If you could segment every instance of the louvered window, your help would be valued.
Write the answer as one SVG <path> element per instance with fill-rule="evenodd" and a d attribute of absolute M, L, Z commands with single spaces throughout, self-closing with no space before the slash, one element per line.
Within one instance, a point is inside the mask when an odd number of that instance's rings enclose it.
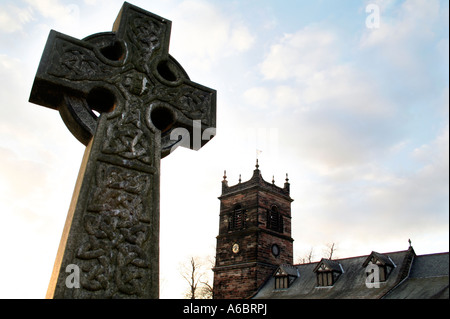
<path fill-rule="evenodd" d="M 229 222 L 229 230 L 231 231 L 244 229 L 246 225 L 246 213 L 244 209 L 243 209 L 241 205 L 237 205 L 231 214 Z"/>
<path fill-rule="evenodd" d="M 279 232 L 283 233 L 283 218 L 282 216 L 279 212 L 277 207 L 276 206 L 272 206 L 272 207 L 267 213 L 267 222 L 266 227 L 269 229 Z"/>

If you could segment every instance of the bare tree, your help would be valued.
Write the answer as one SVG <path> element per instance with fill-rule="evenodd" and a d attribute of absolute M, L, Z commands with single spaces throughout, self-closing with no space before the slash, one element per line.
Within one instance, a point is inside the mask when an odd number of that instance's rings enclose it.
<path fill-rule="evenodd" d="M 189 299 L 208 299 L 212 298 L 212 287 L 209 283 L 204 264 L 198 261 L 200 259 L 192 257 L 188 265 L 182 265 L 181 274 L 183 278 L 188 282 L 189 288 L 185 295 Z"/>
<path fill-rule="evenodd" d="M 202 287 L 200 291 L 200 298 L 203 299 L 214 299 L 213 286 L 209 281 L 210 279 L 212 282 L 212 274 L 213 276 L 212 269 L 214 268 L 215 264 L 215 254 L 213 255 L 209 255 L 206 259 L 206 266 L 208 270 L 204 277 L 201 279 L 205 278 L 201 282 L 203 286 Z M 214 250 L 215 252 L 215 247 Z M 210 276 L 207 275 L 209 274 Z"/>
<path fill-rule="evenodd" d="M 189 286 L 189 290 L 186 294 L 186 297 L 190 299 L 195 299 L 196 289 L 197 291 L 197 286 L 200 280 L 201 275 L 199 275 L 198 266 L 198 265 L 193 257 L 192 257 L 190 261 L 190 265 L 188 266 L 183 266 L 182 269 L 183 267 L 181 274 L 184 279 L 188 282 Z"/>
<path fill-rule="evenodd" d="M 303 264 L 307 263 L 311 263 L 313 260 L 313 248 L 311 248 L 309 252 L 303 257 L 298 258 L 298 263 Z"/>
<path fill-rule="evenodd" d="M 332 259 L 333 255 L 337 249 L 335 244 L 334 242 L 332 243 L 327 245 L 327 249 L 325 253 L 326 253 L 327 257 L 327 259 Z"/>
<path fill-rule="evenodd" d="M 213 286 L 208 283 L 210 282 L 206 281 L 204 282 L 202 281 L 203 286 L 201 288 L 198 295 L 199 299 L 213 299 L 214 297 L 213 290 Z"/>

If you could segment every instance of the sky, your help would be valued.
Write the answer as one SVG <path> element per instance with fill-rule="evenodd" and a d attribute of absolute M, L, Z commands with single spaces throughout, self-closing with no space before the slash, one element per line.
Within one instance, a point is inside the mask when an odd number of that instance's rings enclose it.
<path fill-rule="evenodd" d="M 261 173 L 265 180 L 282 186 L 288 172 L 292 199 L 292 232 L 295 262 L 313 250 L 313 260 L 320 260 L 331 243 L 335 243 L 334 257 L 340 258 L 408 249 L 408 238 L 418 255 L 449 251 L 449 2 L 436 0 L 345 0 L 296 1 L 292 0 L 135 0 L 129 2 L 172 21 L 170 53 L 184 68 L 192 80 L 217 90 L 217 135 L 199 151 L 179 148 L 161 162 L 160 298 L 182 298 L 187 286 L 181 275 L 182 266 L 192 257 L 198 257 L 206 266 L 214 255 L 219 223 L 219 199 L 225 169 L 229 185 L 250 179 L 255 168 L 257 149 Z M 44 298 L 85 146 L 70 134 L 57 112 L 28 102 L 31 87 L 49 31 L 53 29 L 79 39 L 98 32 L 110 31 L 123 2 L 116 0 L 0 0 L 0 251 L 0 298 Z"/>

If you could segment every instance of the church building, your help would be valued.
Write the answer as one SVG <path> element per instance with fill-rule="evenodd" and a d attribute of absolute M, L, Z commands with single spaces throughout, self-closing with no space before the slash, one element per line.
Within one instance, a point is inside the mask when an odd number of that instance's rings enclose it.
<path fill-rule="evenodd" d="M 229 187 L 225 171 L 222 183 L 222 193 L 219 198 L 220 202 L 219 234 L 217 238 L 213 293 L 215 299 L 245 299 L 249 298 L 262 299 L 362 299 L 449 298 L 449 253 L 445 253 L 417 256 L 411 244 L 407 250 L 387 253 L 370 252 L 368 255 L 341 259 L 323 259 L 318 262 L 294 265 L 293 260 L 293 239 L 291 235 L 291 202 L 289 180 L 287 174 L 283 188 L 263 179 L 257 160 L 253 176 L 247 182 L 242 182 L 240 178 L 238 184 Z"/>

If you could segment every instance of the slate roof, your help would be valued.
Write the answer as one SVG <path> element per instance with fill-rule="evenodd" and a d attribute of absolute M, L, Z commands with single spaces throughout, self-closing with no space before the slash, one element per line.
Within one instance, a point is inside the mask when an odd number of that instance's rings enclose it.
<path fill-rule="evenodd" d="M 368 299 L 391 298 L 395 299 L 404 298 L 449 298 L 449 281 L 448 277 L 449 259 L 448 253 L 416 256 L 411 246 L 408 250 L 381 254 L 373 252 L 369 255 L 333 260 L 331 264 L 329 260 L 322 260 L 318 262 L 294 265 L 299 275 L 289 288 L 283 289 L 275 289 L 275 279 L 272 275 L 252 298 L 259 299 Z M 365 266 L 370 256 L 377 258 L 393 266 L 385 282 L 379 282 L 379 288 L 367 288 Z M 318 287 L 315 271 L 322 262 L 327 262 L 335 269 L 339 263 L 343 270 L 332 287 Z"/>
<path fill-rule="evenodd" d="M 449 253 L 437 254 L 416 256 L 414 259 L 409 276 L 392 291 L 385 296 L 386 299 L 436 299 L 449 298 Z"/>

